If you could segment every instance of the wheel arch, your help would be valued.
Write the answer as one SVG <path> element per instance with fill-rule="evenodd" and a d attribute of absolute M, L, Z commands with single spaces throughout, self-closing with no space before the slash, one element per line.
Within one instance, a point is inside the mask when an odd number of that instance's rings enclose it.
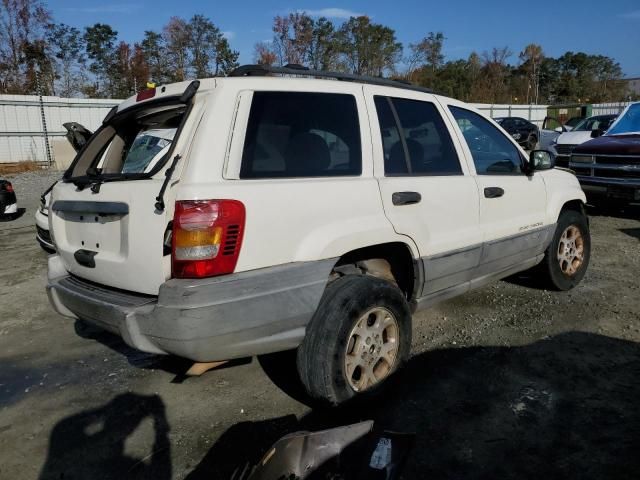
<path fill-rule="evenodd" d="M 414 300 L 419 293 L 424 277 L 422 262 L 413 255 L 410 245 L 398 241 L 367 246 L 349 251 L 342 255 L 333 267 L 331 275 L 336 276 L 351 274 L 362 274 L 374 276 L 395 283 L 409 301 Z"/>

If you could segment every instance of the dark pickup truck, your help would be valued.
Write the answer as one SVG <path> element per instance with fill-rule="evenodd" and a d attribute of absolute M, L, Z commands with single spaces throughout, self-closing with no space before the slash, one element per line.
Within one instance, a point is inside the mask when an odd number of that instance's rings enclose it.
<path fill-rule="evenodd" d="M 633 202 L 640 202 L 640 102 L 629 106 L 617 121 L 612 126 L 607 134 L 593 139 L 574 148 L 569 163 L 569 168 L 573 170 L 587 196 L 592 198 L 608 199 L 611 203 L 622 204 Z"/>

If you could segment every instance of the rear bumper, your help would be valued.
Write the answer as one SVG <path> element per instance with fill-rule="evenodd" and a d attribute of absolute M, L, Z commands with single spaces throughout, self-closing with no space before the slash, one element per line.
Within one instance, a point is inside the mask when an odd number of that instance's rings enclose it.
<path fill-rule="evenodd" d="M 48 217 L 45 215 L 38 209 L 35 215 L 36 231 L 36 239 L 45 250 L 51 251 L 55 251 L 55 247 L 51 238 L 49 228 L 48 221 Z"/>
<path fill-rule="evenodd" d="M 18 212 L 17 207 L 17 203 L 7 204 L 0 203 L 0 215 L 10 215 L 15 214 Z"/>
<path fill-rule="evenodd" d="M 162 285 L 157 297 L 130 293 L 99 286 L 68 275 L 58 255 L 49 257 L 49 280 L 47 289 L 51 303 L 60 314 L 73 318 L 79 318 L 121 336 L 128 345 L 145 352 L 176 355 L 196 361 L 222 360 L 275 352 L 297 347 L 303 339 L 306 325 L 316 310 L 335 260 L 297 263 L 199 280 L 169 280 Z"/>
<path fill-rule="evenodd" d="M 17 213 L 17 202 L 16 197 L 14 192 L 0 192 L 0 215 L 6 215 L 13 214 Z"/>

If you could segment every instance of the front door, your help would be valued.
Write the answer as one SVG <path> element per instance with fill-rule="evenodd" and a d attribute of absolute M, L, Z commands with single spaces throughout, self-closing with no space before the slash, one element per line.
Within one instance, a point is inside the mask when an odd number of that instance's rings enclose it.
<path fill-rule="evenodd" d="M 451 105 L 449 109 L 458 126 L 459 131 L 467 146 L 467 154 L 472 157 L 480 202 L 480 226 L 483 233 L 483 251 L 478 274 L 480 276 L 499 272 L 534 258 L 543 251 L 547 234 L 550 226 L 545 225 L 546 200 L 546 188 L 541 175 L 526 175 L 523 170 L 525 160 L 521 151 L 512 141 L 487 119 L 472 111 L 459 106 Z"/>

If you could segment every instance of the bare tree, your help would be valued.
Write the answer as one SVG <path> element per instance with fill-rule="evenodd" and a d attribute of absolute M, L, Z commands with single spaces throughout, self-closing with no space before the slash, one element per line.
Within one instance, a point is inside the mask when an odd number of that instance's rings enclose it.
<path fill-rule="evenodd" d="M 277 60 L 277 54 L 273 50 L 270 44 L 266 42 L 257 42 L 254 47 L 254 59 L 255 63 L 260 65 L 271 66 L 275 64 Z"/>
<path fill-rule="evenodd" d="M 0 92 L 15 93 L 28 93 L 29 83 L 26 77 L 28 68 L 39 68 L 43 65 L 35 65 L 33 61 L 41 62 L 47 59 L 46 46 L 44 39 L 46 27 L 50 20 L 50 15 L 41 1 L 37 0 L 0 0 Z M 27 59 L 31 61 L 30 67 L 28 67 Z"/>
<path fill-rule="evenodd" d="M 533 103 L 538 104 L 539 90 L 540 66 L 544 58 L 544 54 L 541 46 L 536 44 L 530 44 L 518 55 L 522 63 L 521 67 L 526 73 L 528 83 L 526 97 L 526 103 Z"/>
<path fill-rule="evenodd" d="M 185 81 L 189 76 L 189 48 L 191 43 L 189 26 L 184 19 L 177 17 L 171 17 L 167 25 L 164 26 L 162 35 L 165 43 L 169 62 L 169 73 L 171 81 Z"/>

